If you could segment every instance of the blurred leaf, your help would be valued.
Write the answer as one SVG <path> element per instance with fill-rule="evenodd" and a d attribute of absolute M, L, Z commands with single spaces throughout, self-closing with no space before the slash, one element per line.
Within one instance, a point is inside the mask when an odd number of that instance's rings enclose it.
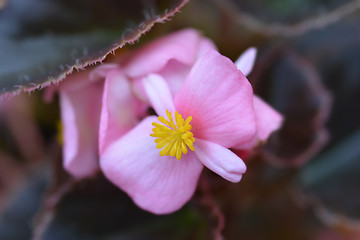
<path fill-rule="evenodd" d="M 280 36 L 291 37 L 298 36 L 315 29 L 320 29 L 337 22 L 347 16 L 355 14 L 360 8 L 360 1 L 356 0 L 330 0 L 326 1 L 320 0 L 287 0 L 289 1 L 279 0 L 268 1 L 260 0 L 253 1 L 225 0 L 221 1 L 217 0 L 218 4 L 234 22 L 245 27 L 250 30 L 261 35 L 274 36 Z"/>
<path fill-rule="evenodd" d="M 101 176 L 94 179 L 81 181 L 77 183 L 59 199 L 54 209 L 48 208 L 42 215 L 44 220 L 49 222 L 41 226 L 43 234 L 39 239 L 50 240 L 67 239 L 131 239 L 205 239 L 203 235 L 207 233 L 206 219 L 195 209 L 188 206 L 173 214 L 164 216 L 157 216 L 144 211 L 138 208 L 125 193 L 124 193 Z"/>
<path fill-rule="evenodd" d="M 6 123 L 6 127 L 10 132 L 15 141 L 14 147 L 16 146 L 20 154 L 22 161 L 31 164 L 35 164 L 42 160 L 45 153 L 44 146 L 44 142 L 35 119 L 33 111 L 34 109 L 34 98 L 31 98 L 24 93 L 19 95 L 15 98 L 13 98 L 3 104 L 2 111 L 3 117 Z"/>
<path fill-rule="evenodd" d="M 0 239 L 9 240 L 26 240 L 31 239 L 33 223 L 33 219 L 39 207 L 44 193 L 49 180 L 47 174 L 48 169 L 44 168 L 38 172 L 34 174 L 29 175 L 26 181 L 21 182 L 22 184 L 18 190 L 18 192 L 14 197 L 13 195 L 9 205 L 6 209 L 1 216 L 0 221 Z"/>
<path fill-rule="evenodd" d="M 101 1 L 89 0 L 13 0 L 7 2 L 4 8 L 0 9 L 0 94 L 17 91 L 21 89 L 30 90 L 41 87 L 50 82 L 62 79 L 75 68 L 81 68 L 95 62 L 102 61 L 106 55 L 127 43 L 136 41 L 142 34 L 150 29 L 154 23 L 162 22 L 170 17 L 188 1 L 180 0 L 164 1 L 160 0 L 146 1 L 139 0 L 133 1 L 123 1 L 109 0 Z"/>
<path fill-rule="evenodd" d="M 359 129 L 360 115 L 360 99 L 360 40 L 360 31 L 358 24 L 360 17 L 357 16 L 319 31 L 307 34 L 296 42 L 295 47 L 300 50 L 308 61 L 319 70 L 324 83 L 331 92 L 334 100 L 331 114 L 327 125 L 330 132 L 331 140 L 328 149 L 334 145 L 342 142 L 344 138 L 348 138 L 352 134 Z"/>
<path fill-rule="evenodd" d="M 312 161 L 309 165 L 300 172 L 299 179 L 302 187 L 311 201 L 313 201 L 316 205 L 320 203 L 324 207 L 340 217 L 346 216 L 355 219 L 360 220 L 360 195 L 359 191 L 360 187 L 359 175 L 360 171 L 360 150 L 359 146 L 360 138 L 360 131 L 358 131 L 350 137 Z M 328 219 L 323 220 L 328 221 Z"/>
<path fill-rule="evenodd" d="M 349 0 L 286 0 L 288 1 L 280 0 L 274 0 L 270 1 L 262 0 L 229 0 L 242 11 L 251 14 L 264 21 L 267 22 L 271 21 L 272 22 L 295 23 L 310 17 L 323 14 L 333 10 L 338 7 L 346 3 L 352 2 Z"/>
<path fill-rule="evenodd" d="M 234 184 L 222 179 L 214 173 L 207 171 L 211 188 L 211 193 L 218 204 L 225 218 L 225 226 L 223 233 L 225 239 L 278 240 L 298 240 L 309 239 L 313 231 L 313 227 L 319 225 L 317 219 L 313 217 L 310 211 L 306 211 L 294 201 L 292 189 L 292 180 L 294 173 L 293 169 L 281 168 L 281 169 L 268 165 L 258 159 L 253 159 L 247 163 L 247 171 L 244 175 L 240 183 Z"/>
<path fill-rule="evenodd" d="M 254 73 L 251 77 L 255 93 L 262 97 L 268 102 L 284 116 L 284 123 L 280 130 L 272 134 L 263 148 L 263 157 L 270 162 L 283 166 L 298 166 L 307 161 L 320 151 L 327 141 L 327 132 L 324 127 L 326 121 L 330 110 L 331 100 L 329 94 L 325 89 L 317 72 L 309 65 L 292 51 L 281 48 L 276 48 L 269 51 L 267 55 L 259 59 L 257 69 L 254 69 Z"/>
<path fill-rule="evenodd" d="M 358 190 L 360 186 L 360 152 L 359 148 L 360 138 L 360 103 L 360 72 L 359 68 L 360 60 L 360 39 L 353 36 L 359 36 L 360 32 L 358 26 L 359 16 L 350 18 L 342 22 L 317 32 L 307 34 L 295 44 L 304 54 L 320 71 L 325 83 L 332 93 L 334 97 L 333 107 L 328 124 L 331 139 L 324 153 L 312 160 L 299 174 L 300 187 L 320 217 L 326 224 L 339 225 L 343 228 L 354 228 L 359 229 L 360 223 L 360 195 Z"/>
<path fill-rule="evenodd" d="M 0 151 L 0 207 L 0 216 L 5 208 L 9 200 L 14 194 L 17 191 L 15 190 L 19 183 L 23 181 L 24 176 L 24 172 L 22 166 L 16 162 L 16 159 L 7 153 Z"/>

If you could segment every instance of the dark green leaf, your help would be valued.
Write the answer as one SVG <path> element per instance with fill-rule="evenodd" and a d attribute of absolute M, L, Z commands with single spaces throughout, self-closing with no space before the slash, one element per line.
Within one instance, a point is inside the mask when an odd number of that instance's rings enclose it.
<path fill-rule="evenodd" d="M 282 22 L 287 24 L 291 23 L 295 23 L 310 17 L 319 16 L 317 15 L 325 14 L 330 11 L 331 11 L 345 3 L 351 2 L 351 0 L 307 0 L 290 0 L 286 1 L 282 0 L 274 0 L 270 1 L 262 0 L 257 0 L 253 1 L 249 0 L 231 0 L 232 3 L 237 6 L 239 10 L 253 15 L 262 20 L 266 22 Z"/>
<path fill-rule="evenodd" d="M 360 150 L 359 146 L 360 140 L 360 131 L 359 127 L 360 117 L 360 105 L 358 104 L 360 100 L 360 69 L 359 71 L 360 56 L 359 39 L 352 36 L 360 34 L 357 22 L 359 18 L 351 18 L 320 31 L 307 34 L 297 43 L 303 52 L 314 64 L 319 70 L 327 86 L 333 94 L 334 98 L 333 108 L 327 125 L 330 133 L 331 139 L 324 153 L 314 159 L 300 172 L 299 177 L 301 187 L 308 197 L 316 203 L 320 203 L 320 206 L 339 216 L 346 216 L 360 221 L 360 195 L 358 190 L 360 186 Z M 324 44 L 328 39 L 332 40 Z"/>
<path fill-rule="evenodd" d="M 47 213 L 53 212 L 52 218 L 45 228 L 41 239 L 47 240 L 78 239 L 175 239 L 203 239 L 206 221 L 195 209 L 188 206 L 179 211 L 174 214 L 163 216 L 157 216 L 144 211 L 137 207 L 126 194 L 102 177 L 97 178 L 76 183 L 72 189 L 63 196 L 54 209 L 48 209 Z"/>
<path fill-rule="evenodd" d="M 285 1 L 281 0 L 266 1 L 262 0 L 251 1 L 225 0 L 218 3 L 237 24 L 245 26 L 246 28 L 262 35 L 272 36 L 277 35 L 289 37 L 299 36 L 312 30 L 323 28 L 336 22 L 350 15 L 354 15 L 360 8 L 360 2 L 356 0 L 330 0 L 326 1 L 318 0 L 313 1 L 309 0 L 302 1 L 294 0 Z"/>
<path fill-rule="evenodd" d="M 19 186 L 19 193 L 13 196 L 11 203 L 3 213 L 0 219 L 0 239 L 13 240 L 26 240 L 31 239 L 32 233 L 33 221 L 39 207 L 41 203 L 42 197 L 46 189 L 47 185 L 49 181 L 48 176 L 46 176 L 46 171 L 49 169 L 43 168 L 40 173 L 33 174 L 31 178 L 27 179 L 27 182 L 23 182 L 23 186 Z"/>
<path fill-rule="evenodd" d="M 184 0 L 160 1 L 162 0 L 146 1 L 139 0 L 131 1 L 106 0 L 102 1 L 90 0 L 13 0 L 7 1 L 4 8 L 0 9 L 0 94 L 17 91 L 22 89 L 29 90 L 39 87 L 49 82 L 62 79 L 75 68 L 81 68 L 95 62 L 102 61 L 106 55 L 127 43 L 131 43 L 138 39 L 140 35 L 147 31 L 157 22 L 162 22 L 170 17 L 182 6 L 188 1 Z"/>
<path fill-rule="evenodd" d="M 331 103 L 329 94 L 324 87 L 316 70 L 309 65 L 294 52 L 281 47 L 277 47 L 269 51 L 268 55 L 259 60 L 258 66 L 251 77 L 255 93 L 261 96 L 284 116 L 284 123 L 280 130 L 272 134 L 263 148 L 263 155 L 265 159 L 273 163 L 283 166 L 298 166 L 302 164 L 318 153 L 327 141 L 327 132 L 324 126 L 329 113 Z"/>
<path fill-rule="evenodd" d="M 321 201 L 327 208 L 335 212 L 347 215 L 347 216 L 360 219 L 360 195 L 359 191 L 360 187 L 359 175 L 360 171 L 360 150 L 359 146 L 360 140 L 360 131 L 358 131 L 337 146 L 328 151 L 316 159 L 304 169 L 301 171 L 300 178 L 302 185 L 310 195 Z"/>

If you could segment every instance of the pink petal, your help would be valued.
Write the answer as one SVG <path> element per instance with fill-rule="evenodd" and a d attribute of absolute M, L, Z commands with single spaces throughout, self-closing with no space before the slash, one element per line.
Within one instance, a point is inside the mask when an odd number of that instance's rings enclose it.
<path fill-rule="evenodd" d="M 105 79 L 107 74 L 111 71 L 117 69 L 119 69 L 119 65 L 117 64 L 102 64 L 98 66 L 94 68 L 95 69 L 91 71 L 89 75 L 89 80 L 92 81 L 96 81 L 101 79 Z"/>
<path fill-rule="evenodd" d="M 54 99 L 54 97 L 56 93 L 58 90 L 58 86 L 57 86 L 53 84 L 49 85 L 51 86 L 46 87 L 43 93 L 43 99 L 45 103 L 51 103 Z"/>
<path fill-rule="evenodd" d="M 236 60 L 235 64 L 240 71 L 246 76 L 252 71 L 255 61 L 257 52 L 256 48 L 253 47 L 248 49 Z"/>
<path fill-rule="evenodd" d="M 176 94 L 179 90 L 184 82 L 186 77 L 190 71 L 192 66 L 188 65 L 185 65 L 175 61 L 169 61 L 168 63 L 159 73 L 165 80 L 167 83 L 170 89 L 172 96 L 175 96 Z"/>
<path fill-rule="evenodd" d="M 45 88 L 43 98 L 46 103 L 51 103 L 54 99 L 55 94 L 62 89 L 72 90 L 73 89 L 78 89 L 89 84 L 89 71 L 81 71 L 79 72 L 73 73 L 72 75 L 66 78 L 59 83 L 57 82 L 54 83 Z"/>
<path fill-rule="evenodd" d="M 174 96 L 178 91 L 182 85 L 187 75 L 190 71 L 191 67 L 172 60 L 170 60 L 166 66 L 158 73 L 155 75 L 161 76 L 167 83 L 170 90 L 172 96 Z M 140 99 L 144 102 L 149 104 L 150 102 L 146 93 L 145 88 L 144 90 L 143 78 L 137 78 L 133 80 L 133 86 L 134 94 Z"/>
<path fill-rule="evenodd" d="M 235 147 L 235 149 L 250 149 L 254 147 L 261 141 L 266 141 L 270 134 L 275 131 L 279 129 L 282 125 L 283 119 L 282 115 L 265 102 L 260 98 L 255 95 L 253 101 L 256 119 L 257 132 L 253 140 L 241 145 Z"/>
<path fill-rule="evenodd" d="M 210 51 L 212 50 L 216 50 L 217 52 L 217 48 L 216 46 L 211 40 L 206 38 L 202 38 L 200 41 L 199 50 L 198 49 L 198 54 L 197 58 L 198 58 L 204 55 Z"/>
<path fill-rule="evenodd" d="M 263 141 L 265 141 L 273 131 L 275 131 L 280 128 L 281 125 L 283 121 L 283 116 L 279 113 L 269 105 L 260 98 L 259 97 L 254 95 L 254 108 L 256 117 L 257 131 L 258 138 Z"/>
<path fill-rule="evenodd" d="M 125 70 L 130 77 L 134 79 L 134 92 L 138 98 L 147 103 L 149 102 L 144 90 L 142 82 L 142 78 L 152 73 L 156 73 L 164 78 L 168 84 L 171 92 L 173 95 L 177 93 L 184 81 L 192 66 L 198 57 L 202 56 L 210 50 L 216 49 L 216 47 L 212 41 L 206 38 L 201 37 L 197 31 L 191 29 L 187 29 L 167 36 L 147 45 L 135 53 L 133 58 L 129 60 L 127 64 L 125 64 Z"/>
<path fill-rule="evenodd" d="M 238 156 L 228 149 L 218 144 L 206 141 L 200 139 L 196 139 L 194 146 L 196 155 L 199 159 L 205 166 L 225 179 L 232 182 L 239 182 L 242 176 L 246 171 L 246 167 L 244 163 Z"/>
<path fill-rule="evenodd" d="M 157 73 L 164 78 L 168 84 L 171 92 L 174 97 L 183 84 L 186 78 L 192 67 L 193 63 L 191 65 L 187 65 L 182 63 L 175 60 L 169 60 L 167 64 Z M 200 41 L 197 58 L 200 57 L 206 53 L 211 50 L 216 50 L 216 47 L 212 41 L 208 39 L 204 38 L 203 37 Z"/>
<path fill-rule="evenodd" d="M 112 142 L 121 137 L 134 126 L 138 122 L 137 118 L 139 114 L 139 110 L 140 105 L 132 93 L 129 81 L 123 74 L 121 70 L 113 70 L 107 74 L 104 87 L 104 92 L 102 102 L 102 108 L 100 121 L 99 140 L 99 146 L 100 154 L 104 151 L 105 147 L 109 145 Z"/>
<path fill-rule="evenodd" d="M 244 143 L 252 139 L 256 131 L 254 110 L 253 109 L 253 98 L 252 87 L 245 77 L 228 58 L 221 55 L 215 51 L 210 51 L 198 60 L 189 74 L 175 99 L 175 107 L 185 118 L 192 115 L 192 131 L 195 137 L 217 143 L 228 148 Z"/>
<path fill-rule="evenodd" d="M 173 59 L 177 61 L 186 65 L 191 65 L 195 60 L 199 43 L 200 35 L 196 30 L 190 29 L 186 29 L 166 36 L 155 41 L 145 46 L 137 51 L 129 61 L 129 63 L 125 66 L 126 72 L 130 77 L 134 78 L 143 76 L 160 71 L 167 64 L 169 60 Z"/>
<path fill-rule="evenodd" d="M 102 91 L 102 82 L 90 84 L 64 88 L 60 89 L 60 99 L 61 115 L 63 127 L 63 134 L 64 144 L 63 148 L 64 164 L 65 169 L 75 177 L 80 178 L 92 175 L 99 169 L 98 162 L 98 130 L 100 114 Z"/>
<path fill-rule="evenodd" d="M 92 70 L 87 70 L 74 73 L 69 77 L 63 80 L 60 84 L 56 83 L 49 86 L 45 89 L 44 96 L 44 101 L 49 103 L 53 101 L 54 96 L 56 92 L 60 91 L 60 89 L 68 89 L 68 90 L 81 88 L 81 86 L 85 86 L 85 85 L 89 84 L 89 81 L 95 82 L 96 81 L 104 80 L 106 76 L 107 73 L 112 70 L 120 68 L 118 64 L 103 64 L 96 67 Z"/>
<path fill-rule="evenodd" d="M 133 129 L 122 138 L 109 147 L 101 156 L 101 167 L 105 175 L 109 180 L 128 194 L 138 206 L 148 211 L 158 214 L 164 214 L 174 212 L 183 206 L 191 197 L 195 190 L 199 176 L 202 170 L 202 164 L 199 162 L 194 154 L 189 153 L 183 156 L 181 160 L 177 160 L 173 157 L 159 156 L 160 150 L 156 148 L 153 137 L 150 136 L 152 126 L 152 122 L 156 121 L 157 117 L 147 117 Z"/>
<path fill-rule="evenodd" d="M 174 113 L 175 109 L 172 96 L 169 88 L 167 84 L 163 78 L 159 75 L 155 74 L 151 74 L 149 75 L 143 79 L 143 84 L 148 98 L 151 103 L 152 106 L 156 112 L 159 116 L 166 116 L 166 110 L 168 110 L 172 113 Z"/>
<path fill-rule="evenodd" d="M 59 91 L 63 90 L 70 91 L 77 91 L 87 87 L 91 84 L 89 80 L 89 73 L 91 72 L 84 70 L 86 71 L 81 70 L 81 71 L 73 73 L 67 79 L 66 77 L 63 81 L 62 80 L 58 86 Z"/>

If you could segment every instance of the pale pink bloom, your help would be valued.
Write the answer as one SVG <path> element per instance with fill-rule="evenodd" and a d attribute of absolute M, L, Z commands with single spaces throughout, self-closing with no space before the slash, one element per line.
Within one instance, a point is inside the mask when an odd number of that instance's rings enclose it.
<path fill-rule="evenodd" d="M 198 58 L 210 50 L 216 50 L 216 47 L 211 40 L 205 38 L 197 31 L 193 29 L 186 29 L 165 36 L 154 41 L 137 50 L 136 52 L 129 57 L 124 66 L 125 73 L 129 78 L 133 80 L 135 94 L 141 99 L 146 102 L 149 102 L 143 88 L 142 79 L 150 74 L 157 74 L 163 77 L 168 83 L 173 96 L 179 89 L 183 83 L 185 78 Z"/>
<path fill-rule="evenodd" d="M 99 136 L 99 152 L 100 154 L 105 150 L 107 146 L 121 137 L 138 123 L 140 118 L 143 117 L 146 111 L 146 105 L 142 103 L 134 96 L 129 79 L 125 76 L 122 69 L 116 69 L 107 73 L 105 81 L 100 121 Z"/>
<path fill-rule="evenodd" d="M 100 135 L 99 144 L 100 154 L 104 151 L 106 147 L 114 141 L 120 138 L 137 123 L 139 118 L 143 118 L 146 108 L 149 104 L 142 82 L 142 79 L 150 74 L 158 74 L 167 80 L 173 95 L 177 92 L 196 60 L 207 51 L 211 49 L 215 49 L 215 45 L 208 39 L 201 36 L 196 30 L 190 29 L 185 29 L 158 39 L 148 44 L 131 54 L 122 58 L 122 69 L 108 73 L 105 81 L 104 94 L 102 105 L 102 110 L 100 124 Z M 142 100 L 143 104 L 138 100 Z"/>
<path fill-rule="evenodd" d="M 142 208 L 151 212 L 159 214 L 170 213 L 179 209 L 190 199 L 194 192 L 202 169 L 204 165 L 224 178 L 232 182 L 238 182 L 246 170 L 246 166 L 241 159 L 228 148 L 245 144 L 253 139 L 256 132 L 255 117 L 253 107 L 253 96 L 251 86 L 245 77 L 230 60 L 216 52 L 211 50 L 203 56 L 199 58 L 174 97 L 167 82 L 161 74 L 151 74 L 143 79 L 144 90 L 150 103 L 158 115 L 167 118 L 167 109 L 176 121 L 178 129 L 176 134 L 170 137 L 176 139 L 180 146 L 189 146 L 185 149 L 181 148 L 180 160 L 175 159 L 174 154 L 178 159 L 179 148 L 174 147 L 176 154 L 172 151 L 164 152 L 165 156 L 160 156 L 160 151 L 155 143 L 152 130 L 153 126 L 159 126 L 160 118 L 153 116 L 147 117 L 126 134 L 109 145 L 101 155 L 100 160 L 101 167 L 107 178 L 130 195 L 136 204 Z M 185 122 L 176 115 L 176 111 L 181 114 Z M 168 129 L 172 134 L 175 130 Z M 192 119 L 188 122 L 190 115 Z"/>
<path fill-rule="evenodd" d="M 99 169 L 98 162 L 98 152 L 102 152 L 107 146 L 131 129 L 145 113 L 146 105 L 142 104 L 134 97 L 133 92 L 140 92 L 139 96 L 145 96 L 142 89 L 137 89 L 136 84 L 130 84 L 130 79 L 136 83 L 145 76 L 151 73 L 161 74 L 171 81 L 173 89 L 177 89 L 196 60 L 205 51 L 215 48 L 211 41 L 204 38 L 195 30 L 187 29 L 159 39 L 138 50 L 126 62 L 125 71 L 115 64 L 103 64 L 91 71 L 74 74 L 59 85 L 64 141 L 63 153 L 65 169 L 77 178 L 90 176 Z M 100 131 L 99 128 L 99 118 L 100 120 Z"/>
<path fill-rule="evenodd" d="M 282 125 L 283 119 L 282 115 L 265 102 L 260 98 L 254 94 L 253 103 L 256 120 L 256 127 L 257 133 L 252 140 L 247 143 L 234 147 L 234 149 L 246 150 L 250 150 L 254 147 L 260 142 L 266 141 L 270 134 L 275 131 L 279 129 Z M 235 62 L 235 64 L 240 71 L 246 76 L 252 71 L 255 61 L 257 52 L 255 48 L 248 48 Z"/>
<path fill-rule="evenodd" d="M 117 66 L 104 64 L 91 71 L 83 71 L 73 74 L 52 89 L 59 92 L 60 100 L 60 105 L 63 133 L 63 164 L 65 169 L 72 175 L 77 178 L 81 178 L 91 176 L 99 170 L 98 137 L 101 102 L 105 75 L 112 69 L 118 68 Z M 49 96 L 53 94 L 53 90 L 50 90 Z"/>

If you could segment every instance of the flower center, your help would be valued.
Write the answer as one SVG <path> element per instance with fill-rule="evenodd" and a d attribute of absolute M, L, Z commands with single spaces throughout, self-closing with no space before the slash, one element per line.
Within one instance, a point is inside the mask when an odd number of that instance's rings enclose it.
<path fill-rule="evenodd" d="M 177 159 L 180 160 L 183 152 L 185 155 L 188 151 L 187 146 L 194 152 L 194 148 L 193 144 L 195 140 L 191 131 L 190 133 L 191 127 L 190 122 L 192 119 L 191 115 L 184 121 L 181 115 L 175 110 L 175 124 L 170 112 L 166 109 L 167 118 L 168 117 L 169 121 L 162 116 L 158 117 L 158 119 L 162 124 L 153 121 L 152 125 L 156 127 L 153 129 L 153 133 L 149 136 L 156 137 L 155 142 L 157 145 L 156 147 L 159 149 L 163 148 L 160 152 L 160 157 L 165 155 L 169 156 L 176 156 Z"/>

